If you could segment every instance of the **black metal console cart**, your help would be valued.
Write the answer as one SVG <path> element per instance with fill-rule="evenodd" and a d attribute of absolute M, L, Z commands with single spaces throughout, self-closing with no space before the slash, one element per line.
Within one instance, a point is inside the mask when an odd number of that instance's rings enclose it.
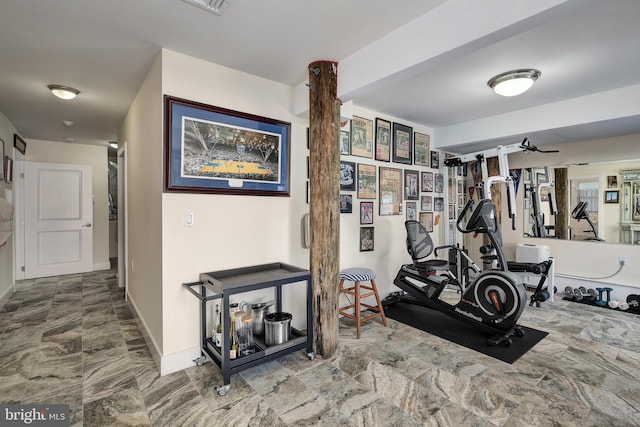
<path fill-rule="evenodd" d="M 272 263 L 260 265 L 200 274 L 200 282 L 185 283 L 182 285 L 200 300 L 201 357 L 195 360 L 196 364 L 200 365 L 209 359 L 221 369 L 224 381 L 222 386 L 216 388 L 219 395 L 224 396 L 230 388 L 230 375 L 289 353 L 306 348 L 309 358 L 313 360 L 312 323 L 311 275 L 308 270 L 282 263 Z M 222 351 L 215 346 L 211 338 L 207 337 L 206 323 L 207 303 L 213 300 L 222 299 L 221 313 L 229 313 L 229 300 L 232 295 L 265 288 L 273 287 L 275 291 L 275 310 L 282 313 L 282 286 L 289 283 L 306 282 L 307 303 L 306 333 L 291 327 L 291 337 L 286 343 L 270 346 L 266 346 L 259 336 L 255 338 L 255 353 L 230 360 L 229 351 Z M 222 349 L 230 349 L 230 318 L 226 314 L 223 318 Z"/>

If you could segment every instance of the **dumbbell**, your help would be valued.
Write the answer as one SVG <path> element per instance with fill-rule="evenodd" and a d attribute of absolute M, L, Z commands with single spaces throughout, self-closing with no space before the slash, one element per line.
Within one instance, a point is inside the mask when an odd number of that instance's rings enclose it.
<path fill-rule="evenodd" d="M 607 306 L 611 299 L 610 298 L 610 294 L 613 289 L 609 287 L 604 287 L 606 288 L 596 288 L 599 294 L 598 295 L 598 299 L 596 302 L 597 305 L 602 306 Z M 607 301 L 603 300 L 603 293 L 605 293 L 606 291 L 606 300 Z"/>
<path fill-rule="evenodd" d="M 609 300 L 607 304 L 610 308 L 615 309 L 619 308 L 620 301 L 614 300 Z"/>
<path fill-rule="evenodd" d="M 624 311 L 628 310 L 630 306 L 629 303 L 628 303 L 624 301 L 612 300 L 608 302 L 608 306 L 613 309 L 619 309 Z"/>
<path fill-rule="evenodd" d="M 631 294 L 627 296 L 626 301 L 629 306 L 629 310 L 636 312 L 640 312 L 640 296 L 636 294 Z"/>
<path fill-rule="evenodd" d="M 566 286 L 564 290 L 565 298 L 572 299 L 574 299 L 573 292 L 573 288 L 569 286 Z"/>
<path fill-rule="evenodd" d="M 591 289 L 587 290 L 586 288 L 581 286 L 580 288 L 571 289 L 570 293 L 573 299 L 577 301 L 587 300 L 590 301 L 596 301 L 598 298 L 595 290 Z M 565 289 L 565 293 L 568 291 Z"/>

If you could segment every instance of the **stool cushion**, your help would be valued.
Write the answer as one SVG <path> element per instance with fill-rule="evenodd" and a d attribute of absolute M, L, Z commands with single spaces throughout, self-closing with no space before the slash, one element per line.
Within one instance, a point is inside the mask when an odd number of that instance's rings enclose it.
<path fill-rule="evenodd" d="M 355 282 L 366 281 L 370 281 L 371 279 L 375 279 L 376 275 L 372 270 L 365 268 L 349 268 L 340 271 L 340 280 L 346 280 Z"/>

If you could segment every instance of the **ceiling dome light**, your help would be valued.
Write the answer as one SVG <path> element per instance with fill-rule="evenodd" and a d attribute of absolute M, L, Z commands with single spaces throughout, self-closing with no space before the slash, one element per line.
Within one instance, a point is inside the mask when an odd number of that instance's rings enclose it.
<path fill-rule="evenodd" d="M 81 92 L 74 88 L 69 87 L 60 85 L 49 85 L 47 86 L 55 96 L 62 99 L 69 100 L 74 98 Z"/>
<path fill-rule="evenodd" d="M 540 70 L 530 69 L 519 69 L 499 74 L 490 79 L 487 83 L 497 94 L 504 96 L 515 96 L 523 93 L 533 86 L 534 83 L 541 74 Z"/>

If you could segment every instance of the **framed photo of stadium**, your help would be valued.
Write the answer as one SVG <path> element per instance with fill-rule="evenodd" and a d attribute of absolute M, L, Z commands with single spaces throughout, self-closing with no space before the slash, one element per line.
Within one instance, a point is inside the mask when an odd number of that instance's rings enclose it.
<path fill-rule="evenodd" d="M 291 123 L 199 103 L 165 95 L 164 100 L 165 113 L 164 192 L 174 192 L 249 195 L 290 196 L 290 153 Z"/>

